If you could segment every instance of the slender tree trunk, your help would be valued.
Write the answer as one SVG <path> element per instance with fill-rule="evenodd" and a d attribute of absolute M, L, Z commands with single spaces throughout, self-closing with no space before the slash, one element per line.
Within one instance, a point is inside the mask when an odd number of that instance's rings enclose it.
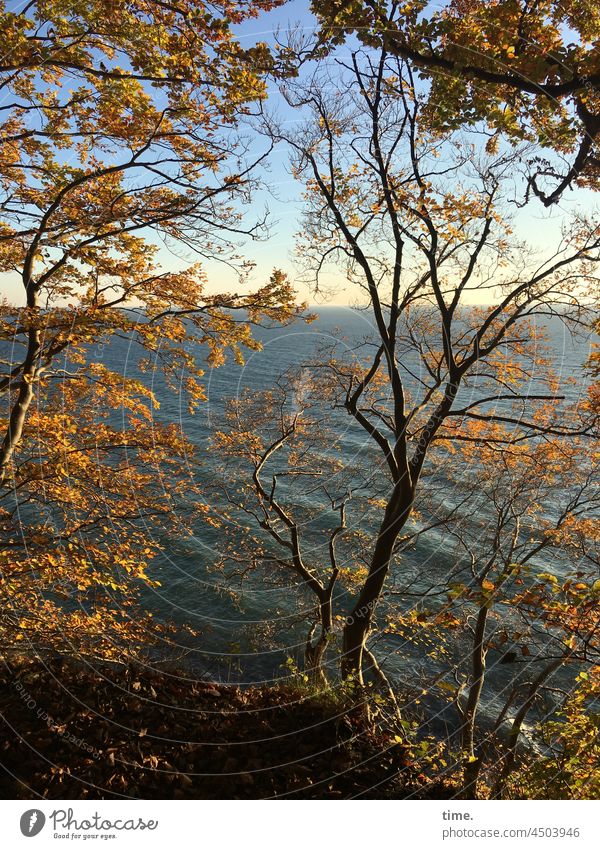
<path fill-rule="evenodd" d="M 305 651 L 305 667 L 308 675 L 312 678 L 314 683 L 327 684 L 327 677 L 323 667 L 323 659 L 333 627 L 332 605 L 331 600 L 333 587 L 326 589 L 319 603 L 319 625 L 315 624 L 308 633 Z M 313 644 L 313 635 L 318 626 L 319 634 L 317 641 Z"/>
<path fill-rule="evenodd" d="M 400 708 L 394 690 L 387 677 L 379 665 L 376 658 L 373 653 L 364 646 L 363 649 L 363 656 L 368 662 L 368 668 L 373 674 L 382 689 L 386 694 L 397 719 L 400 720 L 401 716 Z"/>
<path fill-rule="evenodd" d="M 463 712 L 462 739 L 462 746 L 464 761 L 462 798 L 477 799 L 477 783 L 481 767 L 481 759 L 475 755 L 475 749 L 474 745 L 476 718 L 485 677 L 485 650 L 484 645 L 488 608 L 484 606 L 479 610 L 476 622 L 471 659 L 471 683 L 468 693 L 467 701 Z"/>
<path fill-rule="evenodd" d="M 503 798 L 507 780 L 515 767 L 517 748 L 522 726 L 534 702 L 536 696 L 545 681 L 561 666 L 566 662 L 567 657 L 562 657 L 554 660 L 540 672 L 536 679 L 532 682 L 526 698 L 524 702 L 515 715 L 509 734 L 507 746 L 508 750 L 504 758 L 503 767 L 491 793 L 491 799 L 499 799 Z"/>
<path fill-rule="evenodd" d="M 413 501 L 413 491 L 408 483 L 401 481 L 396 484 L 384 515 L 376 541 L 368 575 L 353 609 L 347 618 L 343 638 L 342 674 L 344 678 L 354 677 L 359 684 L 363 684 L 362 666 L 363 654 L 374 609 L 380 597 L 393 557 L 396 541 L 410 514 Z"/>
<path fill-rule="evenodd" d="M 9 465 L 15 450 L 21 439 L 24 426 L 28 411 L 34 396 L 34 382 L 37 375 L 39 354 L 41 345 L 39 329 L 30 329 L 28 333 L 28 347 L 19 383 L 16 400 L 11 409 L 7 429 L 0 450 L 0 486 L 4 485 Z M 28 291 L 28 308 L 37 310 L 38 306 L 37 293 Z"/>

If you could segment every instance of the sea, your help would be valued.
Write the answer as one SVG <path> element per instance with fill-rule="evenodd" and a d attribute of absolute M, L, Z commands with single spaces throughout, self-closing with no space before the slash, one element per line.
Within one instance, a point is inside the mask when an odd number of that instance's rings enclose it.
<path fill-rule="evenodd" d="M 142 603 L 155 617 L 176 623 L 182 630 L 163 647 L 165 656 L 177 656 L 196 674 L 245 686 L 253 684 L 269 685 L 287 679 L 301 663 L 308 623 L 299 620 L 296 599 L 303 589 L 292 576 L 274 587 L 251 573 L 233 586 L 214 566 L 224 534 L 200 521 L 191 536 L 163 538 L 164 553 L 151 572 L 161 586 L 143 589 Z M 205 381 L 207 400 L 190 416 L 185 399 L 166 387 L 158 373 L 143 376 L 151 382 L 161 406 L 155 415 L 162 421 L 176 422 L 197 450 L 197 475 L 208 481 L 219 463 L 212 442 L 213 433 L 222 426 L 226 403 L 244 393 L 268 389 L 279 374 L 312 359 L 321 346 L 332 344 L 351 352 L 367 338 L 375 338 L 369 310 L 321 306 L 313 323 L 296 322 L 286 327 L 255 328 L 254 334 L 263 345 L 260 351 L 247 351 L 243 366 L 230 357 L 218 368 L 206 366 Z M 436 663 L 424 649 L 399 636 L 373 634 L 374 649 L 390 681 L 400 690 L 410 691 L 416 704 L 420 683 L 429 681 L 437 674 Z M 557 375 L 572 379 L 567 391 L 570 400 L 584 397 L 588 378 L 584 367 L 594 340 L 589 336 L 572 337 L 559 317 L 539 318 Z M 401 567 L 405 575 L 426 575 L 428 583 L 441 583 L 453 565 L 444 531 L 425 533 L 414 549 L 403 555 Z M 136 343 L 126 339 L 115 339 L 96 353 L 108 367 L 138 377 Z M 377 450 L 347 415 L 341 420 L 343 456 L 351 463 L 359 456 L 378 464 Z M 513 672 L 508 664 L 492 663 L 483 703 L 490 716 L 511 683 Z M 342 590 L 336 598 L 338 613 L 347 614 L 353 594 Z M 328 658 L 331 675 L 335 679 L 340 642 L 334 642 Z M 409 363 L 410 380 L 417 380 L 419 363 Z M 443 707 L 436 712 L 440 722 L 448 723 Z M 534 391 L 536 376 L 532 376 L 528 391 Z"/>

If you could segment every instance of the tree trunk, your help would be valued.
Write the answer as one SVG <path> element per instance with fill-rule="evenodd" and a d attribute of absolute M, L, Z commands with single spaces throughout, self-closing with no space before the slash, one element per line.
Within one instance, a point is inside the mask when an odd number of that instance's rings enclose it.
<path fill-rule="evenodd" d="M 331 597 L 333 586 L 324 592 L 319 604 L 319 624 L 315 623 L 309 632 L 306 643 L 305 654 L 305 667 L 307 674 L 312 678 L 313 683 L 323 685 L 328 683 L 327 677 L 323 667 L 323 659 L 333 626 Z M 321 628 L 317 641 L 313 643 L 314 633 L 317 627 Z"/>
<path fill-rule="evenodd" d="M 464 759 L 462 798 L 477 799 L 477 783 L 481 767 L 481 759 L 475 756 L 474 742 L 476 717 L 485 677 L 485 652 L 484 643 L 488 608 L 484 606 L 479 610 L 476 622 L 471 660 L 472 665 L 471 682 L 466 703 L 463 714 L 462 737 L 462 747 Z"/>
<path fill-rule="evenodd" d="M 34 382 L 37 375 L 39 354 L 41 345 L 39 329 L 30 329 L 28 333 L 28 346 L 21 376 L 16 400 L 10 412 L 7 429 L 0 447 L 0 486 L 4 485 L 9 465 L 15 450 L 21 439 L 26 417 L 34 395 Z M 37 295 L 34 291 L 28 291 L 28 308 L 38 310 Z"/>
<path fill-rule="evenodd" d="M 353 610 L 347 618 L 343 636 L 343 651 L 341 668 L 344 679 L 355 678 L 359 684 L 363 684 L 362 666 L 363 654 L 374 609 L 380 597 L 393 557 L 396 540 L 410 514 L 413 501 L 413 492 L 409 484 L 403 479 L 395 485 L 391 498 L 387 505 L 377 538 L 368 574 Z"/>
<path fill-rule="evenodd" d="M 492 789 L 491 799 L 500 799 L 504 797 L 506 783 L 516 764 L 517 747 L 523 724 L 541 687 L 550 676 L 567 661 L 568 655 L 554 660 L 540 672 L 537 678 L 533 681 L 523 704 L 516 714 L 509 733 L 508 742 L 508 751 L 504 758 L 504 764 L 499 776 Z"/>

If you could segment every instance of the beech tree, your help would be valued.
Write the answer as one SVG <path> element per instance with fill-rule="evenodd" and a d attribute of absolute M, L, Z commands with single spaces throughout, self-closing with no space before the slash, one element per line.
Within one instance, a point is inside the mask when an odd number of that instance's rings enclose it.
<path fill-rule="evenodd" d="M 113 373 L 103 364 L 90 362 L 81 372 L 62 377 L 59 389 L 46 380 L 38 386 L 11 462 L 10 476 L 0 491 L 0 554 L 1 586 L 0 642 L 5 653 L 33 650 L 43 655 L 52 652 L 126 660 L 144 655 L 153 643 L 173 651 L 174 628 L 158 621 L 140 599 L 142 591 L 151 592 L 160 586 L 153 564 L 164 550 L 168 536 L 181 538 L 191 531 L 195 519 L 207 510 L 199 487 L 183 462 L 194 450 L 175 424 L 156 422 L 157 399 L 141 381 Z"/>
<path fill-rule="evenodd" d="M 523 795 L 551 799 L 571 798 L 580 799 L 597 799 L 600 795 L 597 765 L 600 757 L 600 745 L 597 732 L 599 720 L 597 705 L 600 682 L 600 671 L 598 665 L 579 675 L 565 702 L 543 726 L 540 737 L 545 753 L 538 761 L 527 763 L 527 770 L 521 770 L 519 774 Z"/>
<path fill-rule="evenodd" d="M 240 326 L 224 308 L 248 308 L 251 320 L 261 313 L 284 319 L 294 312 L 292 289 L 278 273 L 256 293 L 217 296 L 206 293 L 206 276 L 198 262 L 188 262 L 178 271 L 162 268 L 155 236 L 197 257 L 234 259 L 227 234 L 256 233 L 256 226 L 244 227 L 238 202 L 248 199 L 253 165 L 235 135 L 236 122 L 248 103 L 264 95 L 264 84 L 254 68 L 267 58 L 264 46 L 243 52 L 231 34 L 231 22 L 242 20 L 249 12 L 227 5 L 221 17 L 206 14 L 202 4 L 187 3 L 172 8 L 160 3 L 75 5 L 66 16 L 60 3 L 29 4 L 23 13 L 2 12 L 8 58 L 1 70 L 7 103 L 2 112 L 2 271 L 20 275 L 27 307 L 19 316 L 6 305 L 2 309 L 24 354 L 7 369 L 0 386 L 15 397 L 0 457 L 0 474 L 4 477 L 40 372 L 75 338 L 93 342 L 107 332 L 131 333 L 153 354 L 162 340 L 173 363 L 181 364 L 181 341 L 189 324 L 212 346 L 213 359 L 221 348 L 251 342 L 247 323 Z M 194 379 L 200 372 L 188 355 L 189 390 L 202 394 Z M 143 310 L 144 324 L 119 308 L 133 305 Z"/>
<path fill-rule="evenodd" d="M 222 462 L 215 468 L 209 521 L 216 521 L 221 529 L 220 564 L 230 592 L 252 572 L 263 582 L 278 588 L 291 604 L 278 629 L 286 635 L 295 631 L 297 620 L 309 622 L 303 655 L 305 673 L 318 684 L 325 685 L 339 673 L 339 631 L 347 612 L 343 600 L 360 585 L 366 574 L 365 548 L 369 543 L 373 513 L 378 509 L 377 484 L 366 458 L 355 454 L 351 470 L 344 464 L 342 421 L 333 418 L 322 396 L 323 384 L 312 363 L 281 375 L 269 391 L 246 394 L 229 402 L 222 423 L 214 436 L 213 445 Z M 395 702 L 394 694 L 375 657 L 366 650 L 375 682 Z M 271 628 L 276 632 L 279 626 L 276 620 Z"/>
<path fill-rule="evenodd" d="M 325 427 L 319 411 L 314 415 L 312 393 L 300 374 L 280 376 L 272 390 L 245 395 L 229 403 L 223 424 L 214 437 L 215 452 L 225 460 L 215 473 L 219 522 L 230 539 L 221 549 L 221 568 L 225 571 L 228 586 L 233 587 L 236 576 L 242 577 L 259 570 L 265 581 L 281 586 L 283 578 L 300 588 L 297 601 L 301 603 L 304 589 L 309 595 L 307 615 L 310 619 L 304 654 L 305 671 L 319 681 L 326 681 L 324 657 L 334 629 L 334 596 L 345 565 L 339 550 L 347 535 L 346 511 L 350 493 L 344 486 L 343 475 L 339 480 L 340 464 L 336 457 L 326 453 L 328 438 L 335 440 L 336 435 Z M 323 521 L 323 513 L 329 514 L 320 534 L 316 529 Z M 324 538 L 317 543 L 313 536 L 317 533 Z"/>
<path fill-rule="evenodd" d="M 365 359 L 361 376 L 334 356 L 327 363 L 332 401 L 356 420 L 379 453 L 390 485 L 371 551 L 369 568 L 344 630 L 344 674 L 362 679 L 362 659 L 374 612 L 394 560 L 398 536 L 411 515 L 420 479 L 455 441 L 469 441 L 474 452 L 486 444 L 526 444 L 549 435 L 569 439 L 578 434 L 594 434 L 596 415 L 583 409 L 572 422 L 561 413 L 560 381 L 541 349 L 534 321 L 552 317 L 574 330 L 589 322 L 588 296 L 595 290 L 600 232 L 597 220 L 580 212 L 564 223 L 562 240 L 551 248 L 532 248 L 512 232 L 511 205 L 515 153 L 481 149 L 461 131 L 440 139 L 424 110 L 411 64 L 384 49 L 339 55 L 305 79 L 285 84 L 284 96 L 306 119 L 297 130 L 267 117 L 265 125 L 272 139 L 288 143 L 293 153 L 292 171 L 306 185 L 306 214 L 299 249 L 317 290 L 327 269 L 341 269 L 369 305 L 375 329 L 375 354 Z M 489 293 L 495 297 L 490 307 L 471 306 Z M 380 375 L 384 376 L 386 391 L 381 391 Z"/>
<path fill-rule="evenodd" d="M 319 47 L 340 44 L 351 33 L 367 46 L 380 48 L 411 63 L 427 86 L 425 110 L 433 127 L 442 134 L 462 126 L 479 126 L 493 148 L 500 139 L 536 141 L 543 150 L 519 160 L 527 176 L 524 198 L 531 193 L 547 207 L 557 203 L 569 189 L 584 186 L 597 189 L 600 172 L 599 138 L 600 128 L 600 69 L 597 48 L 600 26 L 597 4 L 591 0 L 566 2 L 518 0 L 451 0 L 433 7 L 424 0 L 399 4 L 366 0 L 324 2 L 313 0 L 312 7 L 321 24 Z"/>
<path fill-rule="evenodd" d="M 518 748 L 526 721 L 533 726 L 530 735 L 548 737 L 546 726 L 547 716 L 568 707 L 573 683 L 594 674 L 600 659 L 600 622 L 598 615 L 600 553 L 598 549 L 600 525 L 597 519 L 600 495 L 596 452 L 577 439 L 567 441 L 550 435 L 534 445 L 512 444 L 511 435 L 506 433 L 506 443 L 482 445 L 473 463 L 468 442 L 456 449 L 461 456 L 459 480 L 452 480 L 453 463 L 448 464 L 444 486 L 463 494 L 460 505 L 445 518 L 443 509 L 434 512 L 457 562 L 441 586 L 425 579 L 418 582 L 423 589 L 420 599 L 412 585 L 404 599 L 405 611 L 384 626 L 408 640 L 435 646 L 436 680 L 431 688 L 452 702 L 459 717 L 458 742 L 461 795 L 475 799 L 479 793 L 503 796 L 519 763 Z M 492 699 L 498 706 L 496 716 L 480 719 L 482 698 Z M 393 595 L 403 597 L 398 587 Z"/>
<path fill-rule="evenodd" d="M 4 42 L 0 76 L 3 93 L 0 132 L 0 269 L 9 283 L 20 286 L 24 305 L 4 300 L 0 307 L 2 354 L 0 389 L 4 398 L 0 452 L 0 474 L 4 553 L 32 538 L 43 519 L 48 466 L 53 458 L 60 478 L 60 450 L 73 457 L 96 450 L 84 436 L 92 427 L 81 400 L 97 398 L 100 385 L 114 399 L 106 404 L 115 414 L 120 380 L 124 409 L 145 394 L 142 387 L 97 362 L 103 344 L 124 337 L 140 350 L 139 369 L 161 368 L 171 389 L 185 392 L 192 407 L 202 399 L 202 363 L 195 346 L 205 344 L 210 364 L 219 365 L 227 348 L 240 360 L 243 347 L 258 348 L 249 328 L 256 321 L 286 321 L 299 313 L 291 286 L 278 270 L 253 292 L 235 240 L 258 237 L 264 221 L 246 221 L 243 213 L 255 182 L 255 167 L 263 154 L 252 154 L 238 130 L 240 119 L 265 95 L 264 74 L 271 62 L 264 44 L 244 51 L 232 33 L 234 25 L 274 5 L 270 0 L 253 4 L 185 2 L 173 5 L 157 2 L 65 4 L 47 0 L 27 4 L 22 12 L 0 9 Z M 97 463 L 115 462 L 116 501 L 130 492 L 123 461 L 134 465 L 150 444 L 150 431 L 124 436 L 104 434 Z M 238 271 L 238 290 L 216 295 L 202 262 L 218 259 Z M 65 516 L 49 523 L 58 537 L 74 533 Z M 177 448 L 173 435 L 166 432 L 162 461 Z M 81 479 L 72 500 L 100 498 L 100 493 L 83 495 Z M 157 452 L 164 442 L 157 425 Z M 129 439 L 137 448 L 126 456 Z M 69 497 L 55 493 L 59 505 Z M 78 574 L 76 558 L 69 565 Z"/>

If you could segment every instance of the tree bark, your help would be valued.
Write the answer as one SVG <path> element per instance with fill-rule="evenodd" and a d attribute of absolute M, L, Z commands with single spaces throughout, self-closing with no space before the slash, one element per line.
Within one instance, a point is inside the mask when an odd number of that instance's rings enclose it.
<path fill-rule="evenodd" d="M 8 468 L 15 450 L 21 439 L 26 417 L 34 395 L 34 384 L 38 371 L 39 355 L 41 347 L 40 330 L 32 327 L 28 332 L 28 345 L 19 384 L 16 400 L 10 411 L 8 426 L 0 450 L 0 487 L 5 484 Z M 31 286 L 27 291 L 28 295 L 28 308 L 38 311 L 38 299 L 37 294 Z"/>
<path fill-rule="evenodd" d="M 499 799 L 503 798 L 507 780 L 515 767 L 516 761 L 517 748 L 522 726 L 528 714 L 541 687 L 552 674 L 566 662 L 567 656 L 554 660 L 543 669 L 532 683 L 524 702 L 515 715 L 508 737 L 508 751 L 504 758 L 504 764 L 499 776 L 492 789 L 491 799 Z"/>
<path fill-rule="evenodd" d="M 472 669 L 472 676 L 467 699 L 463 714 L 462 737 L 462 747 L 464 759 L 462 798 L 477 799 L 477 783 L 481 766 L 481 759 L 475 756 L 474 742 L 475 734 L 475 723 L 485 676 L 485 652 L 484 643 L 488 609 L 485 605 L 479 610 L 476 622 L 471 659 Z"/>
<path fill-rule="evenodd" d="M 363 654 L 375 606 L 380 598 L 383 587 L 393 559 L 395 543 L 411 512 L 413 501 L 413 490 L 409 483 L 403 479 L 396 483 L 391 497 L 387 505 L 377 537 L 370 565 L 369 572 L 353 609 L 347 618 L 343 634 L 343 653 L 341 667 L 344 679 L 355 678 L 359 684 L 363 684 L 362 666 Z"/>
<path fill-rule="evenodd" d="M 323 659 L 333 627 L 332 605 L 331 600 L 333 585 L 324 591 L 319 603 L 319 625 L 320 631 L 317 641 L 313 644 L 313 637 L 317 624 L 313 625 L 308 634 L 305 651 L 305 666 L 307 674 L 312 678 L 314 684 L 328 684 L 327 677 L 323 667 Z"/>

